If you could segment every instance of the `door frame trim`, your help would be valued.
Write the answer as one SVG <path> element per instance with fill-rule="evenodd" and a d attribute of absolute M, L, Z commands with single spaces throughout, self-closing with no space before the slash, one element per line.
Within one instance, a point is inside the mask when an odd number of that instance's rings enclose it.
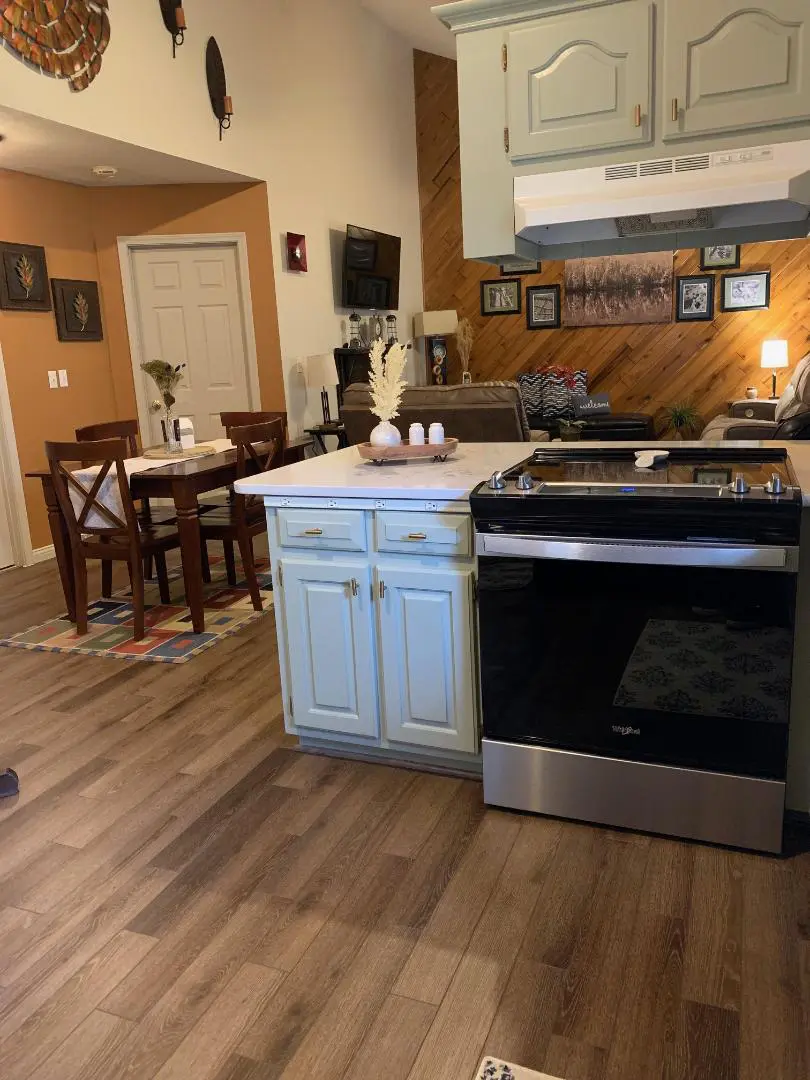
<path fill-rule="evenodd" d="M 31 565 L 36 561 L 32 547 L 27 509 L 24 492 L 22 472 L 7 381 L 2 346 L 0 342 L 0 499 L 5 499 L 15 565 L 22 567 Z"/>
<path fill-rule="evenodd" d="M 170 234 L 118 237 L 117 242 L 132 371 L 140 431 L 149 431 L 149 404 L 139 368 L 143 357 L 133 259 L 135 252 L 157 248 L 169 248 L 230 247 L 236 250 L 241 312 L 248 369 L 249 408 L 259 410 L 261 401 L 258 368 L 258 360 L 249 269 L 247 237 L 243 231 L 234 233 Z"/>

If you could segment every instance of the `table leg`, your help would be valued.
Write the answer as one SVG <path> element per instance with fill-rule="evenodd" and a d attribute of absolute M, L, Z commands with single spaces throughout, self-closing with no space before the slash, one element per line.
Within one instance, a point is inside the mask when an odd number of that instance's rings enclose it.
<path fill-rule="evenodd" d="M 174 489 L 174 495 L 181 552 L 186 599 L 191 615 L 194 633 L 203 633 L 205 628 L 199 506 L 196 494 L 188 490 L 184 484 L 177 484 Z"/>
<path fill-rule="evenodd" d="M 321 451 L 322 454 L 326 454 L 328 452 L 324 437 L 322 433 L 315 431 L 313 434 Z"/>
<path fill-rule="evenodd" d="M 51 478 L 42 480 L 45 501 L 48 513 L 48 519 L 68 617 L 71 621 L 75 622 L 75 583 L 69 533 L 56 494 Z"/>

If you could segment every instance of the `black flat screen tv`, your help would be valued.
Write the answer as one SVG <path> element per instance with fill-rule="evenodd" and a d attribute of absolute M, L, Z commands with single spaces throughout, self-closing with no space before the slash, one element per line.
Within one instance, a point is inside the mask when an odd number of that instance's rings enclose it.
<path fill-rule="evenodd" d="M 399 296 L 401 241 L 399 237 L 348 225 L 345 246 L 342 297 L 343 306 L 352 309 L 396 310 L 399 305 Z"/>

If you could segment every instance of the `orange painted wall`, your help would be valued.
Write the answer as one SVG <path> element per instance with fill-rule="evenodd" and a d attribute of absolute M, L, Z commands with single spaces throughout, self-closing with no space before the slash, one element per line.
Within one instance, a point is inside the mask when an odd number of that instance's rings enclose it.
<path fill-rule="evenodd" d="M 45 246 L 50 276 L 99 281 L 105 337 L 103 343 L 59 343 L 53 313 L 0 313 L 0 332 L 22 472 L 44 467 L 44 440 L 71 439 L 76 426 L 137 415 L 117 244 L 119 236 L 245 232 L 247 238 L 262 407 L 270 409 L 285 409 L 267 192 L 266 185 L 200 185 L 91 189 L 0 170 L 0 205 L 5 213 L 0 239 Z M 35 549 L 51 543 L 39 482 L 24 482 L 32 544 Z M 52 392 L 48 390 L 47 370 L 68 368 L 70 388 Z"/>
<path fill-rule="evenodd" d="M 57 440 L 73 438 L 74 427 L 117 416 L 110 363 L 109 343 L 59 343 L 53 313 L 31 313 L 0 311 L 0 336 L 22 472 L 45 466 L 43 443 L 46 438 Z M 99 280 L 92 221 L 90 189 L 5 171 L 0 173 L 0 203 L 3 215 L 1 240 L 45 246 L 50 277 Z M 33 546 L 40 547 L 51 543 L 40 485 L 35 481 L 25 481 L 25 494 Z M 67 368 L 70 382 L 68 389 L 48 390 L 47 370 Z"/>

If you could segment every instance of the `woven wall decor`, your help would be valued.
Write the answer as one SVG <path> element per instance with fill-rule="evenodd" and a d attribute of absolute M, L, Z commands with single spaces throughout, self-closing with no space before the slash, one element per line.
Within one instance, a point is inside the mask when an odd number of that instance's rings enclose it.
<path fill-rule="evenodd" d="M 4 45 L 27 64 L 50 76 L 68 80 L 71 89 L 78 92 L 87 88 L 100 71 L 104 52 L 110 40 L 110 25 L 107 0 L 0 0 L 0 36 Z"/>

